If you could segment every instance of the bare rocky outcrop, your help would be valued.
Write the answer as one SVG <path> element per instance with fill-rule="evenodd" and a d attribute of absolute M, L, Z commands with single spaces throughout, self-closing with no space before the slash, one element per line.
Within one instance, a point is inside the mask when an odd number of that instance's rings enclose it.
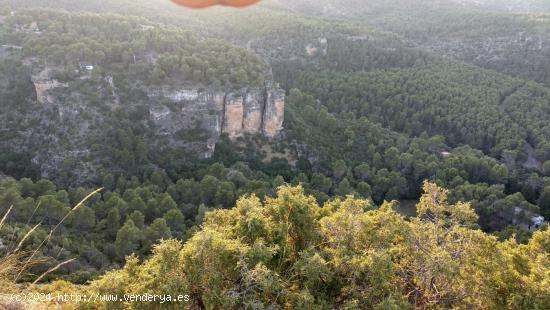
<path fill-rule="evenodd" d="M 224 119 L 223 132 L 228 134 L 230 138 L 234 138 L 239 136 L 243 133 L 244 107 L 244 98 L 243 94 L 237 93 L 228 93 L 225 100 L 224 113 L 223 117 Z"/>
<path fill-rule="evenodd" d="M 277 136 L 283 128 L 284 117 L 285 97 L 285 93 L 280 89 L 273 89 L 266 92 L 266 96 L 265 107 L 263 112 L 262 133 L 267 137 L 271 138 Z"/>
<path fill-rule="evenodd" d="M 53 101 L 53 100 L 49 93 L 50 90 L 60 87 L 67 87 L 67 84 L 61 83 L 56 80 L 51 80 L 47 81 L 33 81 L 35 86 L 37 98 L 37 100 L 40 104 L 44 104 Z"/>
<path fill-rule="evenodd" d="M 273 138 L 277 136 L 283 128 L 284 116 L 285 94 L 283 90 L 268 84 L 263 90 L 257 89 L 251 89 L 236 93 L 232 93 L 228 94 L 225 101 L 224 122 L 223 133 L 227 133 L 231 139 L 242 136 L 244 134 L 261 134 L 269 138 Z"/>
<path fill-rule="evenodd" d="M 167 88 L 160 88 L 156 89 L 152 89 L 148 91 L 148 97 L 162 97 L 167 98 L 173 101 L 186 101 L 197 100 L 199 96 L 199 89 L 189 89 L 171 90 Z"/>
<path fill-rule="evenodd" d="M 40 170 L 41 176 L 56 179 L 61 166 L 70 167 L 70 171 L 79 184 L 94 178 L 97 164 L 94 158 L 98 156 L 98 137 L 105 133 L 104 129 L 112 125 L 112 116 L 117 110 L 144 111 L 140 108 L 145 106 L 145 114 L 136 118 L 146 131 L 148 148 L 160 151 L 179 150 L 205 158 L 210 158 L 214 153 L 216 145 L 223 134 L 234 140 L 247 134 L 264 136 L 270 138 L 276 137 L 283 130 L 284 112 L 284 91 L 277 86 L 267 82 L 263 87 L 257 87 L 229 90 L 219 90 L 195 87 L 156 87 L 146 86 L 137 80 L 133 95 L 139 105 L 123 100 L 115 80 L 110 76 L 95 78 L 86 75 L 68 83 L 62 83 L 55 79 L 51 73 L 55 68 L 47 67 L 32 74 L 31 78 L 36 94 L 36 106 L 32 109 L 34 127 L 13 144 L 30 146 L 40 150 L 30 161 Z"/>
<path fill-rule="evenodd" d="M 68 87 L 68 83 L 62 83 L 50 77 L 50 73 L 48 69 L 44 69 L 44 70 L 37 74 L 32 76 L 32 81 L 34 84 L 36 92 L 36 96 L 38 103 L 43 104 L 49 103 L 54 101 L 54 100 L 50 93 L 51 90 L 61 87 Z"/>
<path fill-rule="evenodd" d="M 265 106 L 265 92 L 259 89 L 250 89 L 247 93 L 244 102 L 242 132 L 246 133 L 255 134 L 261 132 L 262 126 L 263 115 Z"/>
<path fill-rule="evenodd" d="M 211 156 L 215 145 L 221 134 L 227 134 L 232 140 L 247 134 L 260 134 L 269 138 L 274 138 L 282 131 L 284 119 L 285 91 L 267 82 L 264 88 L 254 88 L 231 91 L 216 91 L 195 89 L 191 88 L 174 90 L 166 89 L 150 89 L 147 94 L 152 102 L 157 102 L 150 106 L 150 112 L 151 120 L 157 125 L 164 136 L 171 136 L 178 132 L 186 131 L 203 132 L 205 136 L 208 136 L 206 149 L 202 152 L 205 158 Z M 171 101 L 170 107 L 162 103 L 162 99 Z M 205 141 L 195 141 L 196 146 Z"/>

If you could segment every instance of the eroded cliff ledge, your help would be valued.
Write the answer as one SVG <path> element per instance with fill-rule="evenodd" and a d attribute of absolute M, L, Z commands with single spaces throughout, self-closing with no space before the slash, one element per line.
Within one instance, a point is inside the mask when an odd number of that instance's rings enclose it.
<path fill-rule="evenodd" d="M 207 136 L 207 148 L 203 153 L 203 157 L 209 157 L 213 153 L 215 145 L 223 133 L 227 134 L 232 140 L 247 134 L 260 134 L 269 138 L 274 138 L 283 130 L 285 99 L 285 92 L 277 86 L 267 82 L 263 88 L 251 88 L 228 92 L 222 91 L 202 90 L 191 88 L 177 90 L 165 88 L 150 89 L 147 94 L 153 104 L 149 107 L 151 119 L 165 135 L 173 135 L 174 133 L 187 131 L 202 132 Z M 169 103 L 162 101 L 169 99 Z"/>
<path fill-rule="evenodd" d="M 225 100 L 224 122 L 222 128 L 223 133 L 227 133 L 232 139 L 241 136 L 245 133 L 252 134 L 261 134 L 269 138 L 277 136 L 283 128 L 284 116 L 285 92 L 279 88 L 268 85 L 263 89 L 249 89 L 234 93 L 230 93 L 226 95 Z"/>
<path fill-rule="evenodd" d="M 140 129 L 139 134 L 127 130 L 131 138 L 140 139 L 147 145 L 147 154 L 163 154 L 174 151 L 181 151 L 203 158 L 211 158 L 223 133 L 233 140 L 248 134 L 275 138 L 283 129 L 285 102 L 285 92 L 276 85 L 268 82 L 263 86 L 226 91 L 207 88 L 176 86 L 154 87 L 137 80 L 130 90 L 121 90 L 112 76 L 95 76 L 86 71 L 73 80 L 59 82 L 52 74 L 53 70 L 46 68 L 36 72 L 30 78 L 35 94 L 28 94 L 36 103 L 24 117 L 32 119 L 33 127 L 12 144 L 28 146 L 30 152 L 35 152 L 32 162 L 40 171 L 42 177 L 56 179 L 63 164 L 73 162 L 79 165 L 69 168 L 77 183 L 83 183 L 96 177 L 95 172 L 99 167 L 97 158 L 106 157 L 100 146 L 102 139 L 114 139 L 109 132 L 117 132 L 116 122 L 129 119 L 116 120 L 123 115 L 134 117 L 133 122 L 139 123 Z M 118 166 L 108 167 L 115 172 Z M 128 99 L 128 91 L 132 94 L 132 100 Z"/>

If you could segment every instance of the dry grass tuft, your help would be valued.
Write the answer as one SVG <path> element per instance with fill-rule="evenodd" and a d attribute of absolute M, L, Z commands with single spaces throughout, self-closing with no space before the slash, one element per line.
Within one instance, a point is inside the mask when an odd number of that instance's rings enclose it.
<path fill-rule="evenodd" d="M 20 303 L 15 303 L 9 298 L 4 298 L 9 294 L 31 289 L 47 275 L 57 270 L 63 266 L 77 259 L 75 258 L 69 259 L 49 269 L 38 277 L 32 284 L 24 289 L 16 285 L 17 282 L 24 273 L 27 272 L 30 266 L 42 263 L 34 257 L 42 248 L 48 245 L 54 233 L 58 228 L 69 216 L 73 212 L 83 205 L 93 196 L 100 192 L 103 189 L 101 188 L 92 192 L 85 197 L 68 212 L 57 225 L 52 228 L 46 237 L 31 254 L 21 251 L 23 245 L 31 236 L 42 223 L 39 223 L 26 233 L 13 250 L 8 249 L 6 253 L 0 256 L 0 309 L 27 309 L 34 308 L 34 306 L 28 307 Z M 13 208 L 12 204 L 0 221 L 0 230 L 6 222 Z"/>
<path fill-rule="evenodd" d="M 27 269 L 28 266 L 32 261 L 35 256 L 38 252 L 43 246 L 47 246 L 51 240 L 53 234 L 57 229 L 70 215 L 73 212 L 80 207 L 93 196 L 103 190 L 103 188 L 99 188 L 89 194 L 85 197 L 68 212 L 60 221 L 56 226 L 52 228 L 47 236 L 34 251 L 31 256 L 27 259 L 23 265 L 22 270 L 18 274 L 15 279 L 16 282 L 20 277 L 23 271 Z"/>

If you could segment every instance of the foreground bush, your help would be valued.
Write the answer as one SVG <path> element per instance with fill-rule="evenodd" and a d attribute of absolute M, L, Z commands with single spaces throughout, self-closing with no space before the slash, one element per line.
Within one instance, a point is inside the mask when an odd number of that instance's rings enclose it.
<path fill-rule="evenodd" d="M 111 272 L 91 284 L 94 290 L 101 293 L 120 294 L 189 294 L 191 299 L 185 307 L 213 309 L 254 309 L 275 308 L 298 309 L 408 309 L 412 308 L 459 309 L 550 309 L 550 230 L 536 232 L 528 245 L 520 245 L 512 241 L 499 242 L 496 238 L 475 229 L 476 216 L 468 204 L 448 205 L 446 191 L 426 182 L 423 195 L 417 207 L 419 216 L 408 220 L 396 213 L 388 202 L 376 210 L 368 201 L 351 198 L 332 200 L 320 208 L 312 197 L 305 196 L 302 187 L 281 187 L 276 197 L 261 201 L 252 195 L 241 198 L 234 209 L 209 212 L 201 231 L 184 244 L 172 240 L 163 242 L 155 248 L 153 256 L 141 265 L 135 257 L 129 258 L 124 269 Z M 158 304 L 137 303 L 124 306 L 142 309 L 158 309 Z M 112 309 L 123 308 L 123 303 L 104 303 L 96 306 Z M 164 304 L 166 308 L 179 306 Z"/>

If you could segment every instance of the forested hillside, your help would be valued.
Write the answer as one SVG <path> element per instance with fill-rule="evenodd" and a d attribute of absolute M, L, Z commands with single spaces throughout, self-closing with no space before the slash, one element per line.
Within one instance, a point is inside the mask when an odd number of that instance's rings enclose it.
<path fill-rule="evenodd" d="M 6 160 L 1 164 L 11 175 L 28 177 L 47 176 L 67 186 L 94 181 L 98 170 L 110 169 L 113 173 L 141 173 L 145 167 L 169 165 L 173 156 L 188 158 L 184 151 L 189 153 L 206 152 L 206 140 L 216 136 L 218 127 L 201 114 L 206 113 L 216 117 L 210 109 L 221 109 L 219 106 L 190 109 L 184 114 L 191 118 L 195 112 L 200 118 L 189 124 L 176 123 L 167 128 L 150 114 L 176 110 L 182 89 L 199 92 L 206 89 L 213 93 L 223 93 L 238 89 L 260 87 L 271 78 L 267 64 L 257 55 L 218 40 L 197 38 L 192 34 L 179 28 L 163 26 L 141 19 L 110 15 L 71 14 L 40 10 L 18 11 L 15 16 L 6 19 L 2 27 L 2 40 L 8 43 L 5 48 L 7 55 L 2 61 L 3 78 L 5 85 L 15 85 L 0 89 L 7 101 L 1 107 L 5 138 L 1 142 Z M 187 145 L 186 150 L 174 150 L 177 145 Z M 178 134 L 174 138 L 165 136 L 165 131 Z"/>
<path fill-rule="evenodd" d="M 318 1 L 302 0 L 294 1 L 280 0 L 263 1 L 262 5 L 239 11 L 217 7 L 206 11 L 195 11 L 183 9 L 174 10 L 175 6 L 168 1 L 161 0 L 147 1 L 134 1 L 120 0 L 108 2 L 94 0 L 75 4 L 71 1 L 53 0 L 40 1 L 34 0 L 11 1 L 7 3 L 13 7 L 37 6 L 101 12 L 115 12 L 121 14 L 145 16 L 154 20 L 172 24 L 183 25 L 199 33 L 211 36 L 219 36 L 229 40 L 245 40 L 244 44 L 256 34 L 287 30 L 287 25 L 296 25 L 296 20 L 314 16 L 327 17 L 342 24 L 351 20 L 357 25 L 373 27 L 398 34 L 417 47 L 428 50 L 440 55 L 457 59 L 483 67 L 526 78 L 550 85 L 549 67 L 550 42 L 549 6 L 543 1 L 507 1 L 415 0 L 381 1 L 377 0 L 355 1 L 328 0 L 319 5 Z"/>
<path fill-rule="evenodd" d="M 389 1 L 368 0 L 364 1 L 348 1 L 332 0 L 323 2 L 323 5 L 317 5 L 317 1 L 302 0 L 296 1 L 281 1 L 298 12 L 342 20 L 350 20 L 400 34 L 418 48 L 430 50 L 437 54 L 517 76 L 526 77 L 550 86 L 549 68 L 550 38 L 550 20 L 547 1 L 497 1 L 461 1 L 411 0 Z"/>
<path fill-rule="evenodd" d="M 138 294 L 148 290 L 161 294 L 189 294 L 191 309 L 287 308 L 341 309 L 476 308 L 544 309 L 549 306 L 547 224 L 550 213 L 550 52 L 550 26 L 543 2 L 447 1 L 267 1 L 246 9 L 216 8 L 198 11 L 180 8 L 166 0 L 114 1 L 10 0 L 0 8 L 0 294 L 26 288 L 34 293 L 81 289 L 103 294 Z M 118 309 L 120 304 L 94 303 L 84 307 Z M 51 285 L 27 285 L 38 279 L 41 284 L 61 280 Z M 156 309 L 157 304 L 146 304 L 143 309 Z"/>

